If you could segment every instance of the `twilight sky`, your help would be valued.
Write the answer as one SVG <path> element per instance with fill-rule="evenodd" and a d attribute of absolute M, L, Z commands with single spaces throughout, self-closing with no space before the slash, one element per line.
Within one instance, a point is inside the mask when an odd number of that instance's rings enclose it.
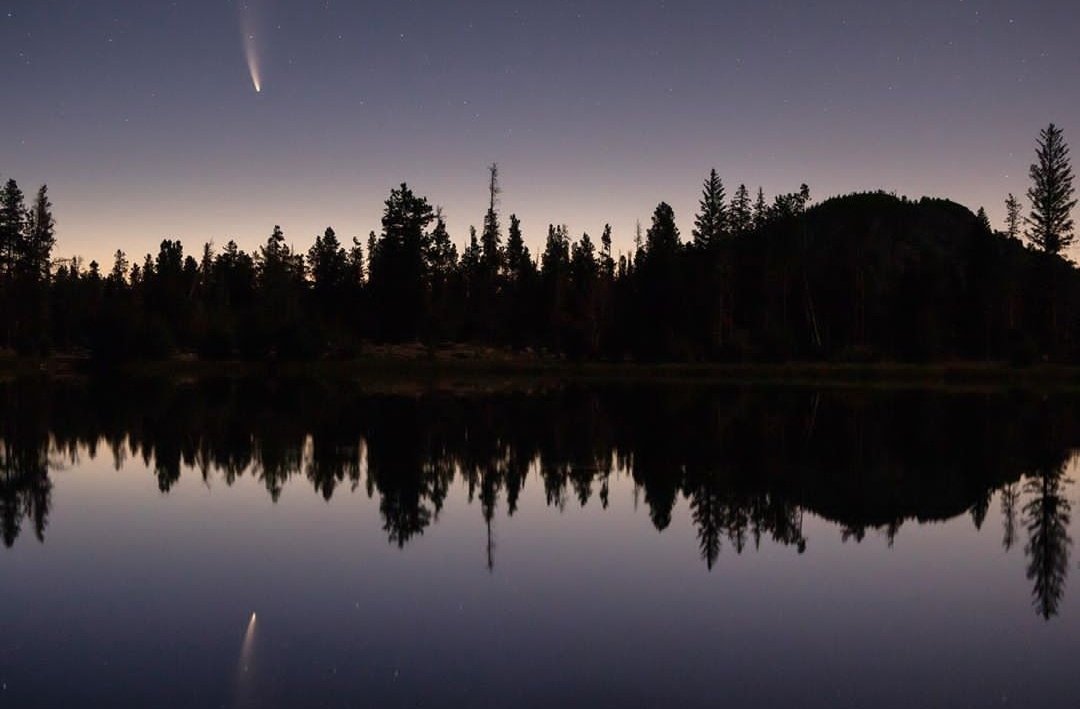
<path fill-rule="evenodd" d="M 459 245 L 485 212 L 486 164 L 499 162 L 503 181 L 502 211 L 521 215 L 529 245 L 541 244 L 549 221 L 597 236 L 606 220 L 615 225 L 617 249 L 629 246 L 637 218 L 645 223 L 658 200 L 672 202 L 687 236 L 702 177 L 715 165 L 731 191 L 740 181 L 775 194 L 808 182 L 816 199 L 853 190 L 884 188 L 901 194 L 949 196 L 974 208 L 984 204 L 998 226 L 1006 193 L 1024 194 L 1036 132 L 1053 120 L 1080 151 L 1080 9 L 1073 0 L 782 1 L 644 0 L 247 0 L 246 10 L 229 0 L 0 0 L 0 65 L 4 70 L 0 176 L 17 178 L 27 193 L 48 182 L 59 222 L 59 256 L 76 253 L 108 263 L 118 246 L 134 257 L 155 250 L 162 237 L 180 237 L 190 253 L 206 240 L 253 248 L 279 223 L 292 243 L 303 250 L 329 224 L 345 239 L 376 229 L 388 188 L 404 180 L 446 210 L 452 235 Z M 263 93 L 255 93 L 245 58 L 245 35 L 253 36 Z"/>

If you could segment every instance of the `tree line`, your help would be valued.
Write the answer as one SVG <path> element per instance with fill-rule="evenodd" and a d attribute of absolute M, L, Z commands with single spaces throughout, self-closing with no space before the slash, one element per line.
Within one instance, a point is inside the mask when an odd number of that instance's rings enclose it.
<path fill-rule="evenodd" d="M 605 225 L 597 241 L 587 233 L 573 239 L 566 226 L 549 225 L 541 254 L 530 253 L 517 215 L 502 219 L 497 165 L 490 168 L 488 205 L 480 230 L 472 228 L 460 253 L 441 210 L 403 183 L 385 201 L 380 232 L 345 242 L 329 227 L 305 253 L 294 248 L 279 227 L 251 254 L 231 240 L 219 249 L 207 242 L 197 254 L 187 253 L 179 240 L 166 239 L 140 262 L 117 250 L 111 269 L 76 258 L 52 261 L 56 228 L 45 186 L 28 209 L 17 183 L 10 179 L 0 194 L 0 344 L 26 353 L 83 350 L 106 362 L 190 352 L 209 359 L 350 357 L 368 343 L 478 343 L 579 359 L 666 361 L 944 359 L 1080 360 L 1080 274 L 1062 255 L 1072 243 L 1075 201 L 1068 147 L 1059 128 L 1052 124 L 1039 134 L 1027 212 L 1010 193 L 1005 230 L 993 230 L 983 208 L 976 214 L 948 200 L 911 200 L 880 192 L 853 194 L 812 204 L 808 186 L 768 199 L 740 184 L 730 198 L 716 169 L 705 179 L 692 234 L 682 237 L 671 205 L 660 203 L 628 252 L 614 253 L 612 228 Z"/>

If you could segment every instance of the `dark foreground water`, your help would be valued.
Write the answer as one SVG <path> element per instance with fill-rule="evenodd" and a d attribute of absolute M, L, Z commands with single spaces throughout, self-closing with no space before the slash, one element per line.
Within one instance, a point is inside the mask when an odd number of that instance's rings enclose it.
<path fill-rule="evenodd" d="M 1064 395 L 651 386 L 476 387 L 448 391 L 403 384 L 379 388 L 337 383 L 14 383 L 0 384 L 0 707 L 991 707 L 1072 707 L 1080 704 L 1080 585 L 1073 552 L 1078 400 Z"/>

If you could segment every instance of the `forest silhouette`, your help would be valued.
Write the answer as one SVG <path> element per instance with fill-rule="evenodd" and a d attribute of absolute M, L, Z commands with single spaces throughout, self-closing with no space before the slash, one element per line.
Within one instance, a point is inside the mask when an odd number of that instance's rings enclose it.
<path fill-rule="evenodd" d="M 995 493 L 1002 507 L 1002 546 L 1023 548 L 1037 612 L 1048 619 L 1057 613 L 1066 583 L 1071 546 L 1065 470 L 1080 437 L 1073 398 L 897 391 L 734 388 L 696 385 L 564 385 L 482 392 L 459 392 L 422 388 L 407 392 L 380 391 L 342 382 L 215 380 L 179 384 L 158 380 L 69 382 L 19 379 L 0 384 L 0 527 L 6 547 L 14 544 L 25 526 L 44 540 L 51 507 L 51 471 L 78 463 L 82 456 L 111 456 L 119 470 L 131 455 L 143 461 L 165 494 L 186 474 L 230 485 L 244 476 L 257 480 L 275 502 L 287 488 L 307 487 L 328 501 L 338 494 L 364 494 L 377 500 L 388 542 L 401 548 L 433 528 L 449 495 L 462 486 L 487 523 L 487 561 L 493 568 L 496 515 L 513 516 L 525 486 L 541 485 L 549 508 L 608 504 L 614 476 L 627 476 L 657 531 L 666 530 L 676 513 L 690 515 L 703 563 L 711 569 L 723 553 L 740 554 L 767 540 L 804 552 L 814 544 L 804 530 L 804 515 L 813 514 L 831 522 L 845 541 L 860 542 L 871 532 L 892 543 L 905 524 L 946 520 L 966 515 L 981 529 Z"/>
<path fill-rule="evenodd" d="M 230 242 L 188 254 L 179 240 L 168 239 L 139 262 L 118 251 L 111 269 L 76 258 L 54 261 L 55 225 L 45 187 L 29 209 L 13 179 L 0 195 L 0 344 L 24 353 L 85 352 L 104 364 L 187 353 L 206 359 L 293 360 L 356 358 L 370 343 L 421 343 L 431 349 L 462 343 L 575 360 L 662 362 L 895 361 L 987 360 L 1027 364 L 1039 361 L 1080 361 L 1080 271 L 1062 255 L 1072 241 L 1072 169 L 1061 131 L 1052 125 L 1040 135 L 1028 216 L 1009 194 L 1007 230 L 994 232 L 986 216 L 944 199 L 912 200 L 880 192 L 848 195 L 813 204 L 808 186 L 768 201 L 741 184 L 730 198 L 716 170 L 706 178 L 691 235 L 680 234 L 672 207 L 661 202 L 626 253 L 614 253 L 612 228 L 574 238 L 565 226 L 549 225 L 541 254 L 531 254 L 518 216 L 502 217 L 497 166 L 490 167 L 488 210 L 459 255 L 442 212 L 403 183 L 385 199 L 381 232 L 343 242 L 329 227 L 305 253 L 294 248 L 279 227 L 253 254 Z"/>

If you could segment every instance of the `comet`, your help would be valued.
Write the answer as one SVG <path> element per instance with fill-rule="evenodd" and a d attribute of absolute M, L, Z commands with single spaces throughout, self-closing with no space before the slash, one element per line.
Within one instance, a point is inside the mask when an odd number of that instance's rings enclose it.
<path fill-rule="evenodd" d="M 253 0 L 241 0 L 237 5 L 239 22 L 243 37 L 243 46 L 245 58 L 251 80 L 256 93 L 262 93 L 262 79 L 260 63 L 259 45 L 257 38 L 256 28 L 258 24 Z"/>
<path fill-rule="evenodd" d="M 254 34 L 247 34 L 245 42 L 245 52 L 247 64 L 253 85 L 256 93 L 261 93 L 261 82 L 256 40 Z"/>

